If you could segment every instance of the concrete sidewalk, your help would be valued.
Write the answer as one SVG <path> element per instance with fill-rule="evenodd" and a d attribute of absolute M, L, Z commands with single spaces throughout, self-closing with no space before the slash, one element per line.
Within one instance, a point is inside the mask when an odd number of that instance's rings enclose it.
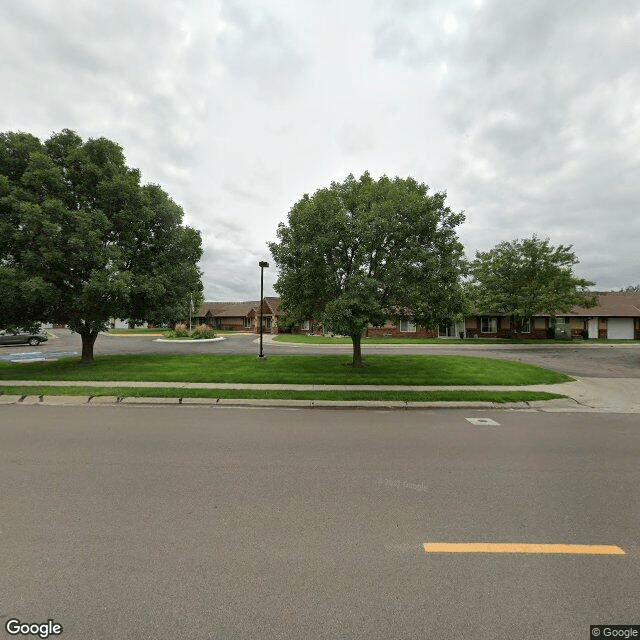
<path fill-rule="evenodd" d="M 501 350 L 518 349 L 576 349 L 606 348 L 640 349 L 640 341 L 631 340 L 617 343 L 594 343 L 589 341 L 575 340 L 571 342 L 539 342 L 533 339 L 526 342 L 487 343 L 483 340 L 470 338 L 463 341 L 448 342 L 447 339 L 440 339 L 439 343 L 431 342 L 427 343 L 413 342 L 411 338 L 404 338 L 402 343 L 397 342 L 388 344 L 380 343 L 363 343 L 363 347 L 368 347 L 388 349 L 402 349 L 408 347 L 450 348 L 471 349 Z M 353 347 L 351 343 L 332 343 L 328 344 L 274 340 L 274 335 L 266 333 L 263 337 L 263 344 L 276 347 L 308 347 L 345 349 L 351 351 Z M 253 340 L 254 345 L 259 343 L 259 337 Z"/>
<path fill-rule="evenodd" d="M 567 395 L 567 399 L 516 403 L 468 402 L 343 401 L 337 400 L 236 399 L 196 398 L 167 398 L 100 396 L 34 396 L 10 395 L 0 396 L 0 404 L 121 404 L 174 404 L 227 406 L 232 405 L 257 406 L 347 408 L 440 408 L 465 407 L 511 409 L 535 409 L 545 411 L 640 413 L 640 379 L 626 378 L 583 378 L 572 382 L 549 385 L 505 386 L 417 386 L 373 385 L 301 385 L 161 382 L 99 381 L 7 381 L 0 383 L 7 386 L 63 386 L 199 389 L 221 389 L 320 391 L 436 391 L 442 390 L 463 391 L 539 391 Z"/>

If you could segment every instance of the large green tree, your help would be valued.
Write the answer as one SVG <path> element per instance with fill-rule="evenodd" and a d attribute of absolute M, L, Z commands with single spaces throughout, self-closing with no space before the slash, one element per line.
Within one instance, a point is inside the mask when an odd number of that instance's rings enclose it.
<path fill-rule="evenodd" d="M 104 138 L 83 140 L 74 132 L 66 129 L 42 143 L 31 134 L 10 132 L 0 134 L 0 324 L 21 325 L 34 321 L 63 322 L 82 337 L 82 362 L 92 363 L 95 338 L 113 316 L 142 320 L 188 314 L 189 295 L 199 296 L 202 290 L 201 275 L 197 264 L 202 254 L 200 232 L 182 225 L 183 210 L 157 185 L 140 185 L 140 172 L 126 165 L 123 151 L 119 145 Z"/>
<path fill-rule="evenodd" d="M 427 186 L 412 179 L 389 179 L 386 175 L 375 181 L 366 171 L 358 180 L 350 174 L 345 181 L 317 191 L 311 196 L 306 194 L 291 208 L 287 224 L 280 223 L 277 233 L 280 242 L 268 244 L 280 272 L 274 289 L 282 296 L 282 307 L 296 320 L 315 319 L 334 332 L 350 336 L 353 344 L 353 366 L 362 366 L 361 337 L 368 325 L 383 325 L 388 320 L 409 320 L 423 326 L 434 326 L 449 321 L 464 309 L 464 298 L 460 278 L 464 263 L 462 246 L 457 238 L 456 227 L 465 219 L 461 213 L 453 213 L 445 204 L 446 193 L 429 194 Z"/>
<path fill-rule="evenodd" d="M 551 246 L 548 238 L 543 240 L 534 235 L 530 238 L 500 243 L 488 252 L 477 252 L 471 267 L 470 296 L 480 314 L 502 312 L 509 316 L 514 327 L 519 331 L 523 321 L 537 314 L 555 316 L 558 311 L 567 312 L 575 306 L 596 306 L 594 295 L 586 288 L 595 284 L 573 274 L 573 266 L 579 262 L 570 245 Z"/>

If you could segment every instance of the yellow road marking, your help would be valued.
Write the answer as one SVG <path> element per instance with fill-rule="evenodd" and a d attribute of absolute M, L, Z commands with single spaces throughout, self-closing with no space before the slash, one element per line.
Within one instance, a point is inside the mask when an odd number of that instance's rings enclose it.
<path fill-rule="evenodd" d="M 545 554 L 588 554 L 611 555 L 625 555 L 624 550 L 614 545 L 591 545 L 569 544 L 537 544 L 515 543 L 424 543 L 424 550 L 428 553 L 522 553 Z"/>

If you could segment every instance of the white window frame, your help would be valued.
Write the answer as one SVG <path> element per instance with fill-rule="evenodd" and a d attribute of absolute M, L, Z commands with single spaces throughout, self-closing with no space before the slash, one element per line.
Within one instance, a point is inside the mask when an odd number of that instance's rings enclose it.
<path fill-rule="evenodd" d="M 416 325 L 413 323 L 407 320 L 401 320 L 400 323 L 399 328 L 400 332 L 415 333 L 417 329 Z"/>
<path fill-rule="evenodd" d="M 300 329 L 303 330 L 309 330 L 310 328 L 310 320 L 307 320 L 302 323 L 301 322 Z"/>
<path fill-rule="evenodd" d="M 481 333 L 497 333 L 497 317 L 481 316 L 481 325 L 480 329 Z"/>

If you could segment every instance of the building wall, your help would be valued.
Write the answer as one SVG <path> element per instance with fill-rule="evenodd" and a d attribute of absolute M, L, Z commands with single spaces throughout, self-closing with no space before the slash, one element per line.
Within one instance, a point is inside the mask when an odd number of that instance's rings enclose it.
<path fill-rule="evenodd" d="M 369 327 L 365 333 L 365 337 L 382 337 L 405 338 L 409 339 L 414 338 L 438 338 L 438 329 L 420 327 L 416 327 L 416 332 L 401 332 L 399 326 L 388 322 L 385 326 L 379 327 Z"/>
<path fill-rule="evenodd" d="M 263 314 L 263 319 L 265 323 L 263 334 L 268 334 L 275 335 L 279 333 L 277 325 L 277 317 L 270 314 Z M 252 324 L 250 329 L 245 329 L 245 331 L 251 331 L 257 334 L 260 334 L 260 314 L 250 316 Z M 270 320 L 270 327 L 269 323 L 268 317 Z"/>
<path fill-rule="evenodd" d="M 465 326 L 467 338 L 484 338 L 507 339 L 515 337 L 525 340 L 532 339 L 544 339 L 549 337 L 547 318 L 534 318 L 531 325 L 531 331 L 524 333 L 516 333 L 512 327 L 509 317 L 497 317 L 497 331 L 493 332 L 482 332 L 480 316 L 465 318 Z M 483 316 L 486 317 L 496 317 L 496 316 Z"/>
<path fill-rule="evenodd" d="M 120 329 L 135 328 L 131 324 L 129 320 L 125 319 L 116 318 L 112 318 L 110 321 L 111 327 L 116 329 Z M 141 324 L 136 324 L 135 327 L 146 327 L 149 325 L 145 322 Z"/>
<path fill-rule="evenodd" d="M 305 329 L 300 326 L 294 327 L 292 329 L 292 334 L 305 335 L 323 335 L 324 332 L 323 325 L 310 319 L 309 324 L 309 328 Z"/>
<path fill-rule="evenodd" d="M 248 332 L 252 328 L 244 326 L 244 317 L 220 317 L 220 324 L 219 328 L 222 330 L 230 330 L 242 332 Z"/>

